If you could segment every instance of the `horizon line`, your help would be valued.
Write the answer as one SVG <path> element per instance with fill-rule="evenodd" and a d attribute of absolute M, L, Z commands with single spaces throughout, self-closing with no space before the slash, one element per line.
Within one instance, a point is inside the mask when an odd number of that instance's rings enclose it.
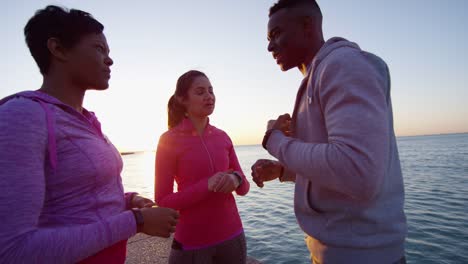
<path fill-rule="evenodd" d="M 468 130 L 467 132 L 462 132 L 444 133 L 426 134 L 414 135 L 396 136 L 396 138 L 401 138 L 416 137 L 433 136 L 452 135 L 464 134 L 468 134 Z M 118 150 L 121 155 L 125 155 L 143 152 L 154 152 L 157 150 L 134 150 L 122 151 Z M 248 146 L 258 146 L 262 144 L 260 143 L 256 144 L 234 144 L 235 147 Z"/>

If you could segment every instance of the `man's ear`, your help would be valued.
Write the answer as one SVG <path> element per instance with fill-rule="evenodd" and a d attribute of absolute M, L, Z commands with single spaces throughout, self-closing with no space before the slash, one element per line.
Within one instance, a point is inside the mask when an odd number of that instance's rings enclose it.
<path fill-rule="evenodd" d="M 304 16 L 300 19 L 302 19 L 301 24 L 303 28 L 304 32 L 304 34 L 309 35 L 313 32 L 314 26 L 314 19 L 310 16 Z"/>
<path fill-rule="evenodd" d="M 61 43 L 57 38 L 49 38 L 47 41 L 47 47 L 51 55 L 58 60 L 63 61 L 67 61 L 66 50 Z"/>

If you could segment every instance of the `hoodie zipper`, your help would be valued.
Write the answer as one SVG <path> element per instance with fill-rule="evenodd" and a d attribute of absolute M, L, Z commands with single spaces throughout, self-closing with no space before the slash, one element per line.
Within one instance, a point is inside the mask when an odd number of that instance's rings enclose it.
<path fill-rule="evenodd" d="M 215 173 L 214 164 L 210 153 L 205 143 L 202 135 L 199 135 L 201 142 L 206 151 L 207 152 L 211 167 L 212 170 L 214 174 Z"/>

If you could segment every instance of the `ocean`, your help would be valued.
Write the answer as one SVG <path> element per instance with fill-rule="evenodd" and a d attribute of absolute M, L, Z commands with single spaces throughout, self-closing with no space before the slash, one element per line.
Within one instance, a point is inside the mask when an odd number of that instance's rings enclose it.
<path fill-rule="evenodd" d="M 408 223 L 408 235 L 406 241 L 406 253 L 407 263 L 439 264 L 444 263 L 468 263 L 468 134 L 452 134 L 448 135 L 440 135 L 405 137 L 397 138 L 405 186 L 405 211 Z M 248 246 L 248 254 L 266 264 L 272 263 L 309 263 L 309 254 L 304 242 L 304 234 L 297 224 L 293 209 L 293 197 L 294 185 L 290 183 L 268 182 L 262 190 L 256 186 L 249 177 L 251 189 L 247 196 L 235 196 L 244 227 Z M 150 198 L 154 198 L 154 152 L 140 152 L 124 156 L 123 183 L 126 191 L 136 191 Z M 235 149 L 245 175 L 250 175 L 250 166 L 259 158 L 272 158 L 259 144 L 252 146 L 237 146 Z"/>

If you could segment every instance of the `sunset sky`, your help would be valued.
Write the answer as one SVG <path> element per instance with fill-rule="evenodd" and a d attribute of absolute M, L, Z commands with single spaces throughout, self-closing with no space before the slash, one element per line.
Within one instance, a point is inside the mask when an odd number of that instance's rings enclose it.
<path fill-rule="evenodd" d="M 116 1 L 100 0 L 60 1 L 3 1 L 0 13 L 0 56 L 0 97 L 24 90 L 35 90 L 41 85 L 42 77 L 24 42 L 23 27 L 36 10 L 52 4 L 81 9 L 90 13 L 103 24 L 114 62 L 109 90 L 101 92 L 89 91 L 83 106 L 97 114 L 107 135 L 120 150 L 154 150 L 159 137 L 167 128 L 166 102 L 174 92 L 176 79 L 187 70 L 196 69 L 205 72 L 210 79 L 217 97 L 216 109 L 210 120 L 212 124 L 226 131 L 237 145 L 260 143 L 268 120 L 286 112 L 292 112 L 296 92 L 302 77 L 298 70 L 281 71 L 267 50 L 266 30 L 268 19 L 268 9 L 277 0 L 195 1 Z M 362 48 L 380 56 L 388 63 L 392 77 L 392 95 L 396 136 L 463 132 L 468 132 L 468 34 L 466 28 L 468 24 L 468 1 L 462 0 L 441 1 L 431 0 L 392 1 L 376 0 L 320 0 L 319 4 L 324 15 L 324 37 L 342 36 L 356 43 Z"/>

